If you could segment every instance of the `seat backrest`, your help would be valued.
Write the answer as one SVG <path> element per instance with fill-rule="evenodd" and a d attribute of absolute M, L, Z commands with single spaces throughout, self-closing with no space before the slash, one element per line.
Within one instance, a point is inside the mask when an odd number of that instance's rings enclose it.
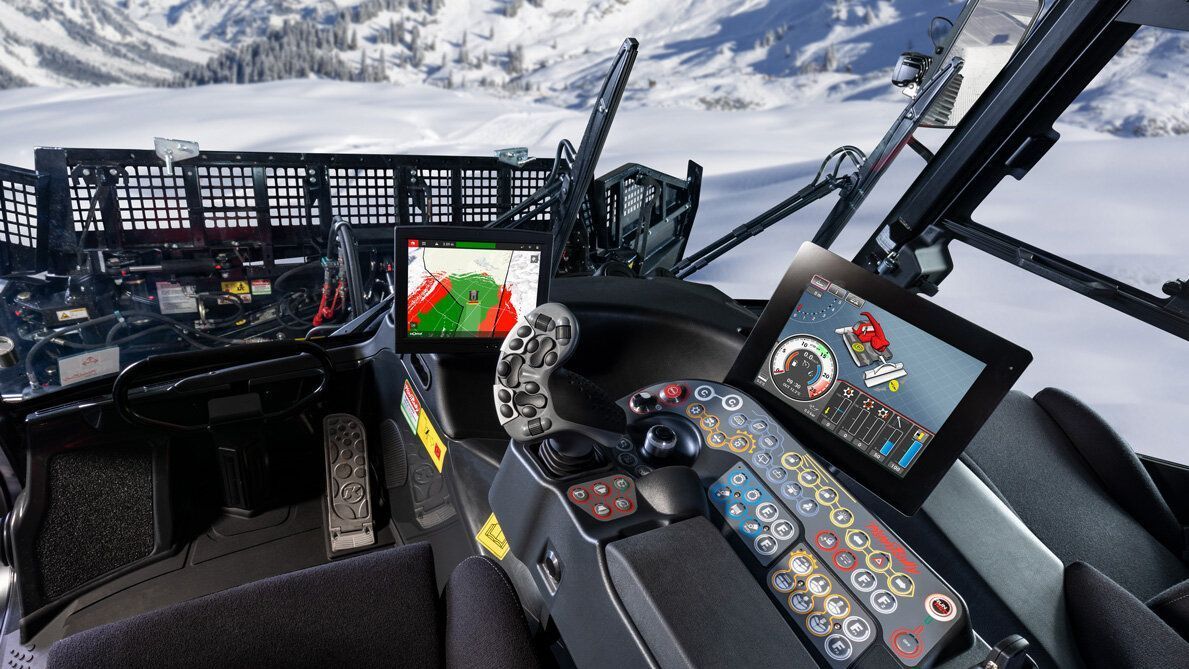
<path fill-rule="evenodd" d="M 1095 566 L 1142 601 L 1189 577 L 1189 566 L 1146 525 L 1152 525 L 1157 533 L 1168 532 L 1160 517 L 1163 512 L 1172 515 L 1148 478 L 1147 487 L 1133 470 L 1126 475 L 1133 489 L 1125 508 L 1104 483 L 1082 453 L 1099 451 L 1108 454 L 1102 462 L 1114 460 L 1118 469 L 1131 457 L 1142 472 L 1135 454 L 1111 430 L 1108 434 L 1082 414 L 1061 391 L 1045 390 L 1035 400 L 1020 392 L 1010 393 L 968 447 L 964 459 L 994 489 L 1033 532 L 1067 565 L 1080 560 Z M 1126 509 L 1147 505 L 1155 510 L 1138 518 Z M 1060 423 L 1049 411 L 1060 414 Z M 1061 424 L 1070 425 L 1071 436 Z"/>

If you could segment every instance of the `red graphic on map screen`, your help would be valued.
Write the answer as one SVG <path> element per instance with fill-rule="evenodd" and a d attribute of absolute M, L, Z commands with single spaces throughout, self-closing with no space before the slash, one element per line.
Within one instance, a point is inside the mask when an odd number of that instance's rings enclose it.
<path fill-rule="evenodd" d="M 420 285 L 412 291 L 407 302 L 408 332 L 426 336 L 470 335 L 474 336 L 503 337 L 516 325 L 518 314 L 512 302 L 512 292 L 499 284 L 488 273 L 464 273 L 460 274 L 439 274 L 426 277 Z"/>

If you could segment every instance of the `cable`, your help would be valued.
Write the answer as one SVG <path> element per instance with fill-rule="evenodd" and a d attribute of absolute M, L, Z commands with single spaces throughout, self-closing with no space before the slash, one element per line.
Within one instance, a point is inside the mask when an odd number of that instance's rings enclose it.
<path fill-rule="evenodd" d="M 76 257 L 76 268 L 81 269 L 83 263 L 85 238 L 96 219 L 97 215 L 99 199 L 106 194 L 107 190 L 105 182 L 97 186 L 93 195 L 90 201 L 86 218 L 78 239 Z"/>

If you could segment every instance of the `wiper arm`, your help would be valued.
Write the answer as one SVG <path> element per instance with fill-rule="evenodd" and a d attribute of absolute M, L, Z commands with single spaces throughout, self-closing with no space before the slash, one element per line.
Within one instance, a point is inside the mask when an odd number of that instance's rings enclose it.
<path fill-rule="evenodd" d="M 848 187 L 853 178 L 849 175 L 839 177 L 831 174 L 810 184 L 780 203 L 740 226 L 675 265 L 673 269 L 675 277 L 683 279 L 702 269 L 715 260 L 750 238 L 760 234 L 773 225 L 812 203 L 838 190 Z"/>

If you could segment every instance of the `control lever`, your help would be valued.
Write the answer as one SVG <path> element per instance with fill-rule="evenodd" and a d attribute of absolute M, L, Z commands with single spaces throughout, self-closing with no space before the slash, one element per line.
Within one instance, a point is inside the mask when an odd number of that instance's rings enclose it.
<path fill-rule="evenodd" d="M 1030 645 L 1027 639 L 1019 635 L 1011 635 L 997 643 L 991 650 L 985 660 L 971 669 L 1038 669 L 1037 662 L 1024 652 Z"/>
<path fill-rule="evenodd" d="M 596 443 L 610 448 L 619 440 L 627 425 L 624 411 L 597 386 L 586 378 L 562 368 L 577 346 L 579 335 L 577 319 L 567 307 L 558 303 L 545 303 L 521 318 L 501 346 L 493 391 L 497 415 L 501 423 L 513 439 L 523 442 L 543 440 L 542 456 L 555 473 L 566 474 L 591 468 L 599 463 Z"/>

